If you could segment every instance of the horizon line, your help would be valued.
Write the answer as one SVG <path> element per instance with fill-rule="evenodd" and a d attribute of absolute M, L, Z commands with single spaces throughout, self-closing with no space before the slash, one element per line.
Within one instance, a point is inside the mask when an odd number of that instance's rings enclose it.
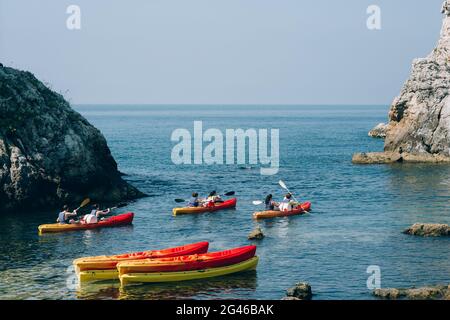
<path fill-rule="evenodd" d="M 274 103 L 266 104 L 261 104 L 253 103 L 245 104 L 234 103 L 236 104 L 206 103 L 201 103 L 197 104 L 193 103 L 188 103 L 184 104 L 180 103 L 179 104 L 173 103 L 159 103 L 161 104 L 153 103 L 70 103 L 70 105 L 75 106 L 170 106 L 231 106 L 348 106 L 383 106 L 383 107 L 392 105 L 390 104 L 362 104 L 352 103 L 347 104 L 343 103 L 335 104 L 309 104 L 305 103 L 293 104 L 278 104 Z"/>

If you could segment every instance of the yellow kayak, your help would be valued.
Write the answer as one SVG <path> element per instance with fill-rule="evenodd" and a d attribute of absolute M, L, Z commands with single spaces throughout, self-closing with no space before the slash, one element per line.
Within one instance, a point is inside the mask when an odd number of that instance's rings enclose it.
<path fill-rule="evenodd" d="M 195 271 L 175 272 L 136 273 L 124 274 L 120 276 L 121 285 L 125 286 L 131 283 L 148 283 L 171 282 L 201 279 L 222 276 L 245 271 L 256 269 L 258 262 L 258 258 L 256 255 L 255 257 L 240 263 L 229 266 L 223 267 L 200 270 Z"/>
<path fill-rule="evenodd" d="M 109 280 L 118 280 L 119 278 L 119 274 L 117 269 L 111 269 L 107 270 L 91 270 L 81 271 L 78 273 L 79 281 L 82 282 L 98 281 Z"/>

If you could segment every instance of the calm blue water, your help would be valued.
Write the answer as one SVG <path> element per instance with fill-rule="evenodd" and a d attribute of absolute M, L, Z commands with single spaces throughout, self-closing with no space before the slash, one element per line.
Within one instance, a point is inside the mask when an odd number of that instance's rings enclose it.
<path fill-rule="evenodd" d="M 401 231 L 415 222 L 450 223 L 450 165 L 384 165 L 364 166 L 352 165 L 351 157 L 354 152 L 382 149 L 383 142 L 367 137 L 368 130 L 376 124 L 385 121 L 388 110 L 386 106 L 291 106 L 77 106 L 77 110 L 103 132 L 121 171 L 127 174 L 126 179 L 151 196 L 129 205 L 124 211 L 134 211 L 136 215 L 133 227 L 128 227 L 38 236 L 37 225 L 55 220 L 54 212 L 37 212 L 28 216 L 0 216 L 0 299 L 146 299 L 185 298 L 206 299 L 227 298 L 278 299 L 284 296 L 285 289 L 300 281 L 309 281 L 317 299 L 372 299 L 366 286 L 368 265 L 380 265 L 382 287 L 401 286 L 416 286 L 450 282 L 450 239 L 419 238 L 403 235 Z M 210 241 L 211 251 L 250 244 L 246 234 L 259 225 L 267 236 L 257 244 L 260 263 L 256 272 L 210 280 L 167 285 L 143 285 L 122 291 L 116 283 L 104 283 L 79 287 L 70 285 L 71 273 L 66 271 L 75 257 L 163 248 L 204 240 Z M 240 165 L 224 166 L 177 166 L 171 163 L 171 132 L 177 128 L 188 128 L 192 133 L 194 120 L 202 120 L 205 128 L 279 128 L 281 167 L 277 176 L 261 176 L 258 167 L 242 169 Z M 250 202 L 260 199 L 269 192 L 281 198 L 282 191 L 276 182 L 282 178 L 302 199 L 313 201 L 313 213 L 303 216 L 256 222 L 251 219 L 252 212 L 258 209 Z M 204 193 L 213 189 L 224 191 L 235 190 L 239 201 L 236 210 L 193 216 L 172 216 L 173 198 L 187 197 L 194 190 Z"/>

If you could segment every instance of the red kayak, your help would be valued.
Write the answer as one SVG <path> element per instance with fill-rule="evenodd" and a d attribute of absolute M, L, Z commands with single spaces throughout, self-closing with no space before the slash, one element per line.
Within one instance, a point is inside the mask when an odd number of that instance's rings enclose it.
<path fill-rule="evenodd" d="M 233 198 L 220 203 L 215 203 L 214 205 L 210 206 L 190 207 L 174 208 L 173 211 L 173 215 L 186 214 L 192 214 L 208 212 L 212 212 L 221 210 L 234 208 L 236 207 L 237 199 Z"/>
<path fill-rule="evenodd" d="M 176 257 L 159 259 L 120 262 L 117 266 L 120 275 L 124 274 L 139 273 L 165 272 L 191 271 L 230 266 L 248 260 L 254 257 L 256 252 L 256 246 L 253 245 L 217 252 Z"/>
<path fill-rule="evenodd" d="M 114 269 L 119 262 L 131 260 L 150 259 L 157 259 L 162 258 L 175 257 L 184 255 L 203 254 L 207 252 L 209 246 L 209 242 L 200 242 L 198 243 L 190 244 L 178 247 L 159 250 L 153 250 L 140 252 L 128 253 L 119 255 L 105 256 L 97 256 L 80 258 L 73 261 L 74 266 L 76 267 L 78 271 L 93 270 L 101 270 Z"/>
<path fill-rule="evenodd" d="M 62 224 L 58 223 L 50 224 L 43 224 L 38 227 L 39 233 L 43 233 L 60 232 L 78 230 L 94 229 L 98 228 L 111 227 L 126 225 L 131 224 L 134 217 L 134 213 L 130 212 L 128 213 L 122 214 L 108 218 L 107 218 L 96 223 L 86 224 L 81 223 L 75 224 Z"/>

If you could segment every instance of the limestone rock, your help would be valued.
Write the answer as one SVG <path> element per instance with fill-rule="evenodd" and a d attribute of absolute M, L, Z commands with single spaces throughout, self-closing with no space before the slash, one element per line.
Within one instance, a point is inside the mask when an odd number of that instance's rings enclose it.
<path fill-rule="evenodd" d="M 449 226 L 445 224 L 429 224 L 417 223 L 405 230 L 403 233 L 411 235 L 429 237 L 431 237 L 450 236 L 450 226 Z"/>
<path fill-rule="evenodd" d="M 389 123 L 385 129 L 386 133 L 384 151 L 400 153 L 404 162 L 424 162 L 443 163 L 450 162 L 450 97 L 449 93 L 450 87 L 450 17 L 449 13 L 450 1 L 445 1 L 442 10 L 444 17 L 439 40 L 433 51 L 425 58 L 417 59 L 413 62 L 411 75 L 404 85 L 398 97 L 394 99 L 389 112 Z M 378 155 L 373 163 L 378 163 Z M 405 154 L 412 156 L 403 156 Z"/>
<path fill-rule="evenodd" d="M 358 153 L 353 155 L 352 162 L 356 164 L 382 164 L 399 162 L 403 159 L 402 158 L 401 154 L 394 152 L 375 152 L 371 153 Z"/>
<path fill-rule="evenodd" d="M 304 282 L 299 282 L 301 283 L 297 283 L 294 287 L 287 289 L 286 293 L 287 297 L 291 300 L 311 300 L 312 296 L 312 291 L 311 287 L 308 283 Z"/>
<path fill-rule="evenodd" d="M 59 94 L 52 91 L 30 73 L 3 66 L 0 70 L 0 181 L 0 211 L 25 210 L 37 208 L 51 209 L 64 203 L 74 204 L 79 203 L 82 198 L 89 197 L 95 201 L 111 202 L 132 199 L 144 195 L 122 179 L 103 135 L 84 118 L 72 109 L 67 101 Z"/>
<path fill-rule="evenodd" d="M 377 289 L 373 292 L 374 296 L 385 299 L 394 300 L 400 299 L 419 300 L 441 300 L 448 299 L 450 292 L 450 285 L 448 286 L 434 286 L 418 288 L 400 289 L 395 288 L 381 289 Z"/>
<path fill-rule="evenodd" d="M 379 138 L 380 138 L 384 139 L 386 137 L 386 133 L 388 128 L 388 125 L 384 123 L 380 123 L 371 130 L 368 134 L 370 137 Z"/>
<path fill-rule="evenodd" d="M 251 240 L 259 240 L 264 238 L 265 237 L 260 227 L 256 227 L 248 236 L 248 239 Z"/>

